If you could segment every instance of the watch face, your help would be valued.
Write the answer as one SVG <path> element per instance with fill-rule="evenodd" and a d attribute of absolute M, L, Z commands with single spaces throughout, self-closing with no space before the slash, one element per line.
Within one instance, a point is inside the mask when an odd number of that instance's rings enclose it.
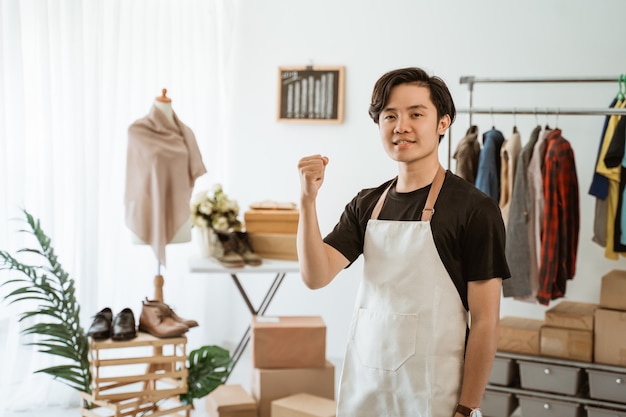
<path fill-rule="evenodd" d="M 480 409 L 477 408 L 477 409 L 472 410 L 471 414 L 470 412 L 470 417 L 483 417 L 483 415 Z"/>

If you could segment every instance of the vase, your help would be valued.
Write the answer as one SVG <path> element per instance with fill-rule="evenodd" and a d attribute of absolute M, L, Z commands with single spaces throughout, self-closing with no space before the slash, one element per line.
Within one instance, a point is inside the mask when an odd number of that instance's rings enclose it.
<path fill-rule="evenodd" d="M 204 227 L 199 229 L 200 233 L 200 243 L 202 255 L 209 258 L 218 256 L 221 248 L 221 244 L 218 235 L 212 228 Z"/>

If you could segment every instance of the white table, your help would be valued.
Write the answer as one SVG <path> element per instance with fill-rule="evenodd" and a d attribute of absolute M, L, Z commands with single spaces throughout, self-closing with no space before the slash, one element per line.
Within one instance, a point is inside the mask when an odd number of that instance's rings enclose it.
<path fill-rule="evenodd" d="M 263 263 L 258 266 L 245 266 L 242 268 L 226 268 L 213 259 L 201 257 L 190 259 L 190 271 L 196 273 L 219 274 L 226 274 L 230 275 L 233 281 L 252 315 L 263 315 L 269 306 L 274 296 L 287 273 L 299 273 L 299 265 L 297 261 L 290 261 L 267 259 L 263 259 Z M 274 280 L 268 289 L 259 307 L 255 308 L 249 298 L 239 279 L 238 274 L 275 274 Z M 251 328 L 249 325 L 234 351 L 232 356 L 233 362 L 229 371 L 232 370 L 242 355 L 250 339 L 251 333 Z"/>

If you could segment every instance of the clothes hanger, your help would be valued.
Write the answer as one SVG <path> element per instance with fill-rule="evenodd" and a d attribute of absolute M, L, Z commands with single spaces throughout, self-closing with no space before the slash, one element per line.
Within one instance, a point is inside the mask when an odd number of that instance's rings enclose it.
<path fill-rule="evenodd" d="M 518 133 L 517 125 L 516 114 L 516 110 L 517 109 L 513 108 L 513 117 L 514 121 L 513 128 L 513 134 Z"/>
<path fill-rule="evenodd" d="M 616 100 L 620 101 L 624 101 L 625 97 L 625 94 L 624 89 L 626 89 L 626 75 L 624 74 L 620 74 L 618 78 L 618 92 L 616 96 Z"/>

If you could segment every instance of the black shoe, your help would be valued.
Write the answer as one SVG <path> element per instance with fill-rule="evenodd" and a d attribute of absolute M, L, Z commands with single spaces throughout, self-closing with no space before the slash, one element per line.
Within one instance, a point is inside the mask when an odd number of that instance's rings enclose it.
<path fill-rule="evenodd" d="M 137 336 L 136 324 L 135 320 L 134 315 L 131 309 L 125 307 L 121 312 L 117 314 L 113 322 L 112 331 L 112 339 L 118 341 L 123 341 L 132 339 Z"/>
<path fill-rule="evenodd" d="M 106 307 L 96 314 L 92 323 L 87 333 L 90 336 L 95 340 L 101 340 L 108 339 L 111 335 L 112 313 L 110 308 Z"/>

